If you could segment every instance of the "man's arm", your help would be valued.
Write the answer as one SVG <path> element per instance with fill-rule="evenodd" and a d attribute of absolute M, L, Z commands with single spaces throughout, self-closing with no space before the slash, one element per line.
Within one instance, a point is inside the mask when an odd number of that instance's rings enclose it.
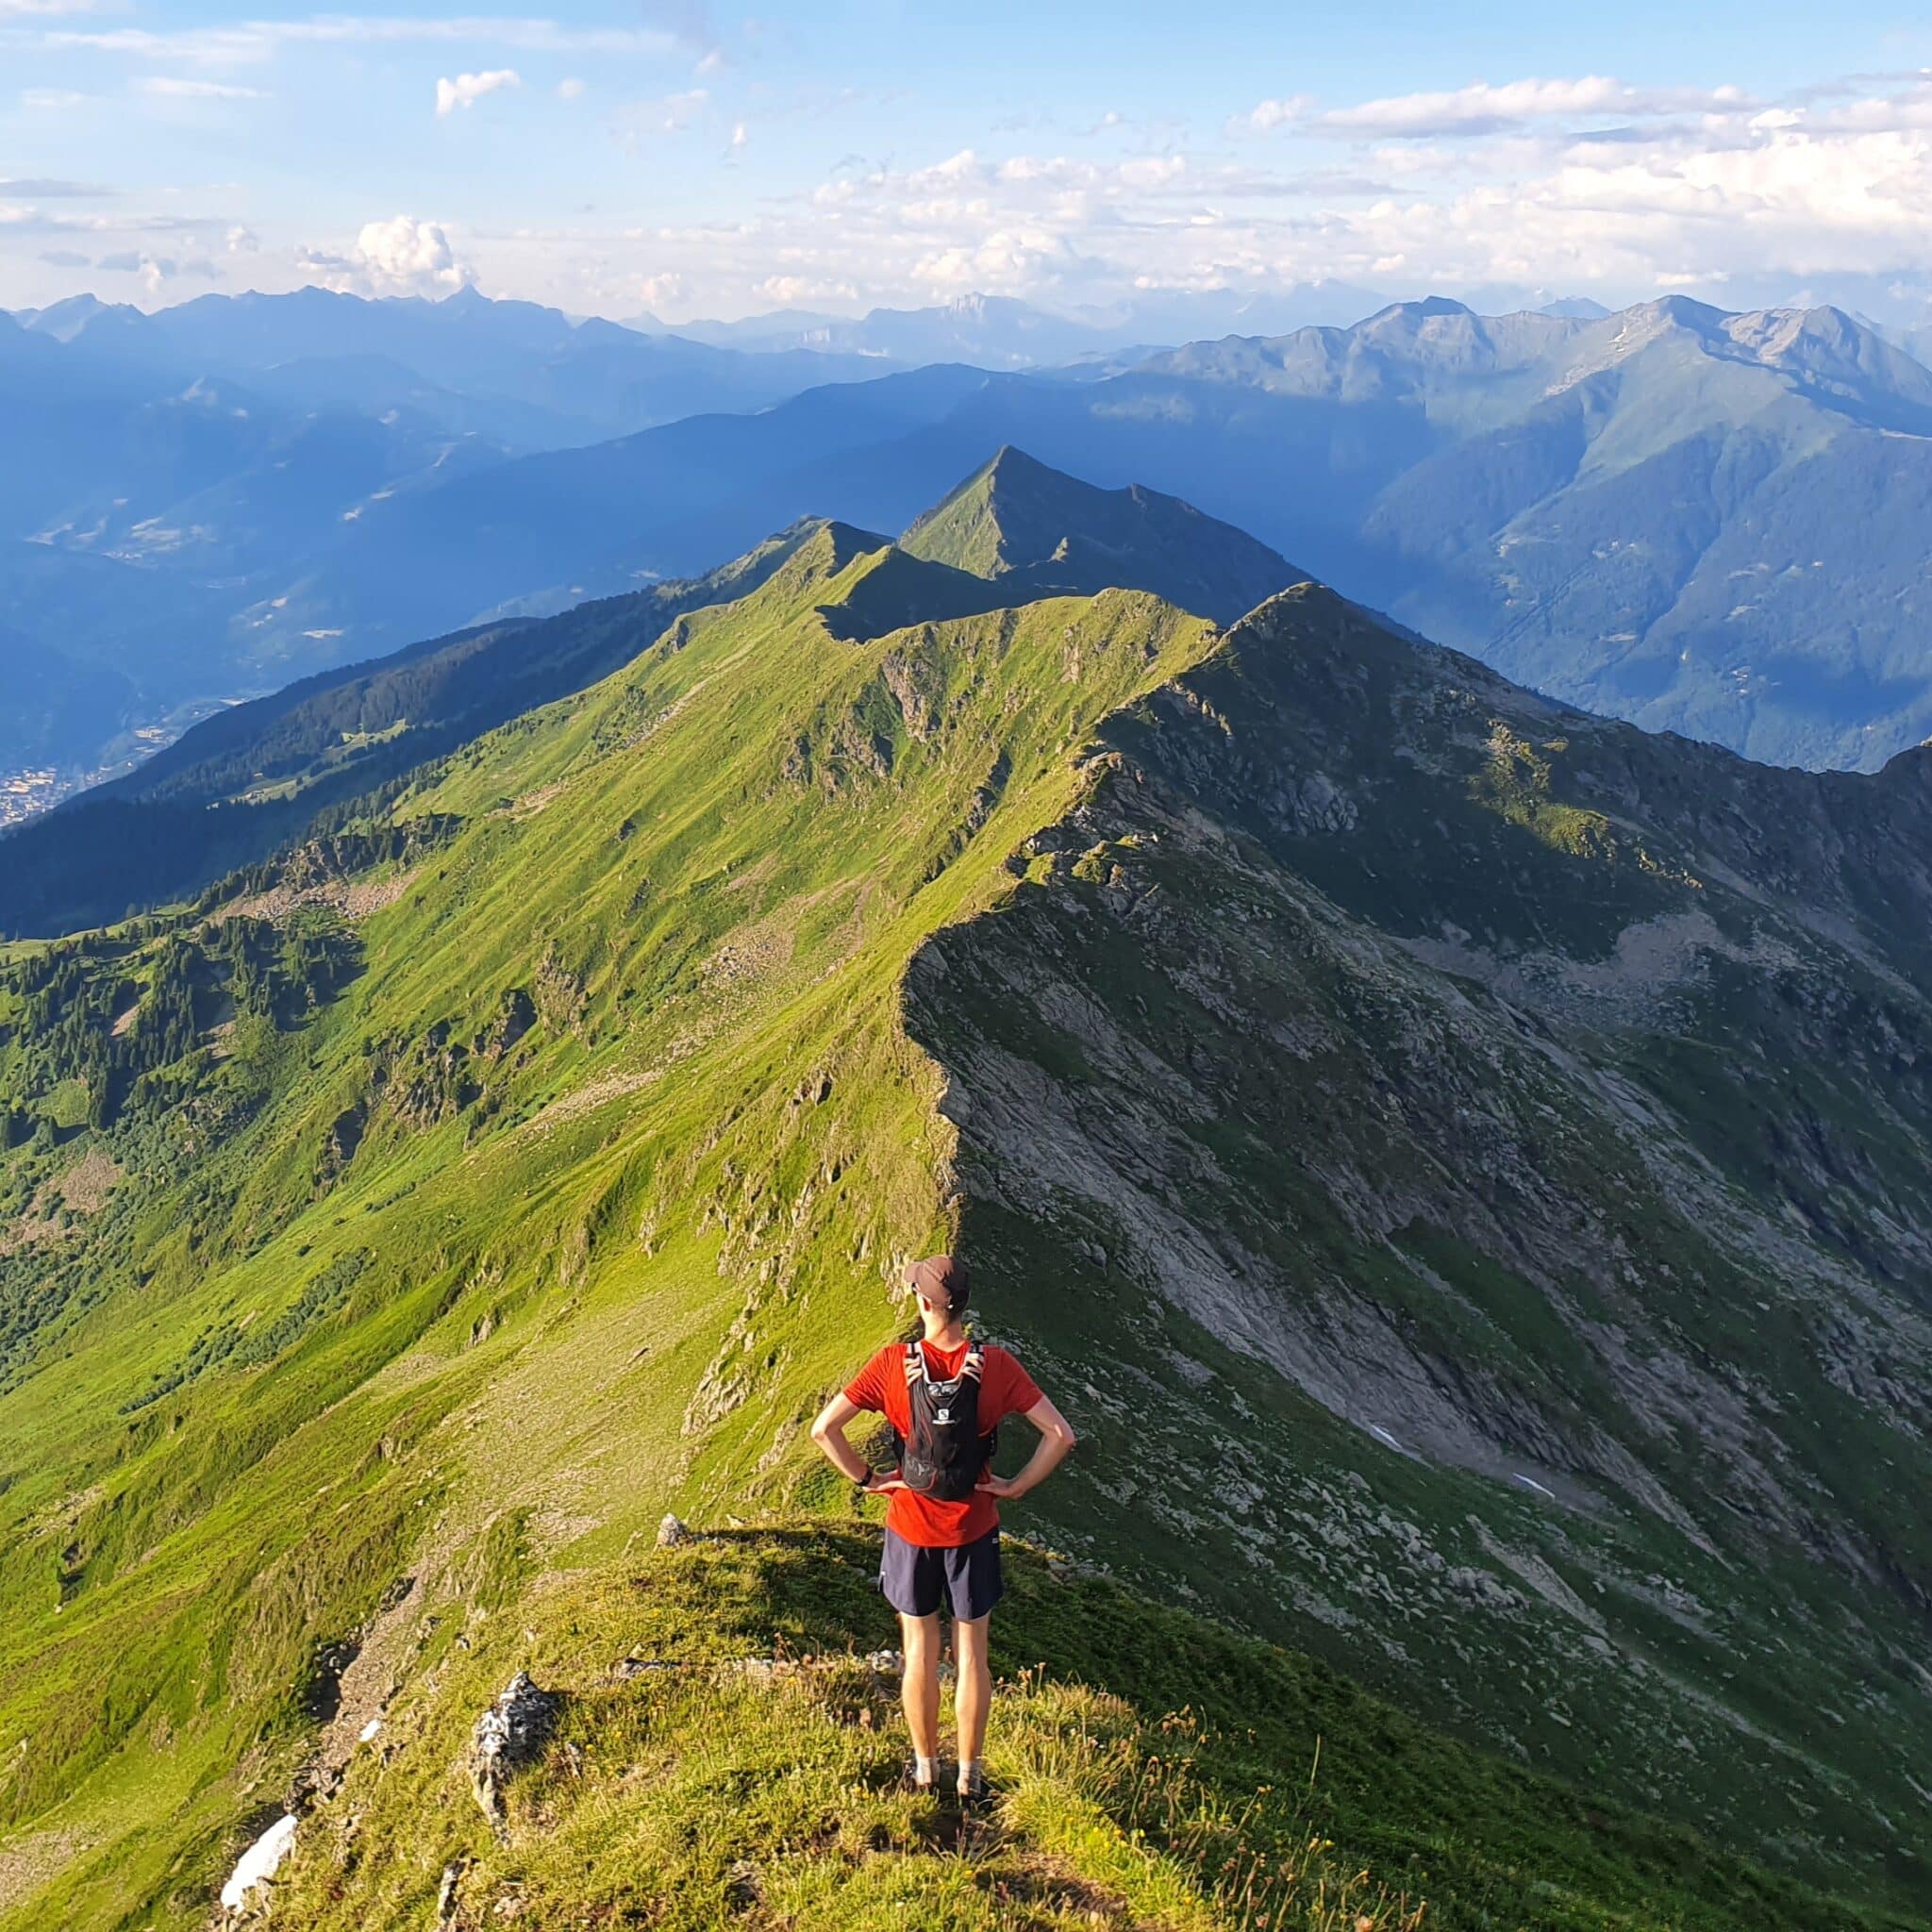
<path fill-rule="evenodd" d="M 810 1427 L 812 1441 L 849 1481 L 864 1484 L 870 1493 L 881 1493 L 889 1490 L 904 1487 L 895 1471 L 874 1470 L 850 1443 L 844 1431 L 851 1422 L 863 1411 L 841 1391 L 831 1399 Z"/>
<path fill-rule="evenodd" d="M 1007 1479 L 987 1472 L 976 1486 L 998 1497 L 1016 1500 L 1040 1485 L 1065 1457 L 1076 1441 L 1074 1432 L 1051 1400 L 1043 1395 L 1023 1414 L 1039 1430 L 1041 1439 L 1029 1459 L 1017 1474 Z"/>

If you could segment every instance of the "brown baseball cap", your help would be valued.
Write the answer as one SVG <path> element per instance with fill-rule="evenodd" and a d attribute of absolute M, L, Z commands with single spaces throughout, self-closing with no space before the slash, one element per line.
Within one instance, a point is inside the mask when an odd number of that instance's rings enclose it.
<path fill-rule="evenodd" d="M 949 1312 L 957 1312 L 966 1305 L 969 1271 L 963 1261 L 950 1255 L 938 1255 L 916 1261 L 908 1270 L 906 1281 L 922 1299 L 943 1307 Z"/>

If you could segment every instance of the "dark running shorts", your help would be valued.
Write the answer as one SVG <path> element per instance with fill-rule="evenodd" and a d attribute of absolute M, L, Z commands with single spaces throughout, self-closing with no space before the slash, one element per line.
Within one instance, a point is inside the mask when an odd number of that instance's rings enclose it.
<path fill-rule="evenodd" d="M 959 1547 L 927 1547 L 909 1542 L 889 1528 L 885 1530 L 879 1586 L 889 1603 L 903 1614 L 923 1617 L 934 1614 L 946 1603 L 957 1621 L 974 1621 L 988 1615 L 1004 1592 L 997 1526 L 974 1541 Z"/>

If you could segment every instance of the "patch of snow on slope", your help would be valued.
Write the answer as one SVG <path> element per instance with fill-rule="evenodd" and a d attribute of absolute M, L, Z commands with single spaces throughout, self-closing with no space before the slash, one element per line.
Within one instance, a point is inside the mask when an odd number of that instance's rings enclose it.
<path fill-rule="evenodd" d="M 230 1910 L 242 1908 L 250 1891 L 268 1883 L 292 1848 L 298 1824 L 294 1814 L 285 1814 L 255 1841 L 242 1857 L 220 1894 L 220 1904 Z"/>

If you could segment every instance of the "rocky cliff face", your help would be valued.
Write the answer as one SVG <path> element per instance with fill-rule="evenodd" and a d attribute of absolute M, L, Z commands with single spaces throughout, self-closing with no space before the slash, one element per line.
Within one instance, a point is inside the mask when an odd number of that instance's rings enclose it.
<path fill-rule="evenodd" d="M 947 1069 L 970 1238 L 1054 1290 L 1053 1372 L 1106 1406 L 1096 1541 L 1144 1517 L 1167 1534 L 1145 1569 L 1233 1608 L 1265 1587 L 1298 1631 L 1538 1759 L 1815 1847 L 1856 1831 L 1877 1859 L 1903 1855 L 1932 1686 L 1915 1661 L 1932 1613 L 1932 1537 L 1921 1503 L 1932 1468 L 1928 1046 L 1924 770 L 1914 756 L 1877 780 L 1777 773 L 1545 704 L 1459 656 L 1401 641 L 1330 593 L 1304 586 L 1244 618 L 1202 662 L 1103 727 L 1078 807 L 1013 860 L 1024 880 L 997 912 L 935 936 L 908 974 L 910 1028 Z"/>

